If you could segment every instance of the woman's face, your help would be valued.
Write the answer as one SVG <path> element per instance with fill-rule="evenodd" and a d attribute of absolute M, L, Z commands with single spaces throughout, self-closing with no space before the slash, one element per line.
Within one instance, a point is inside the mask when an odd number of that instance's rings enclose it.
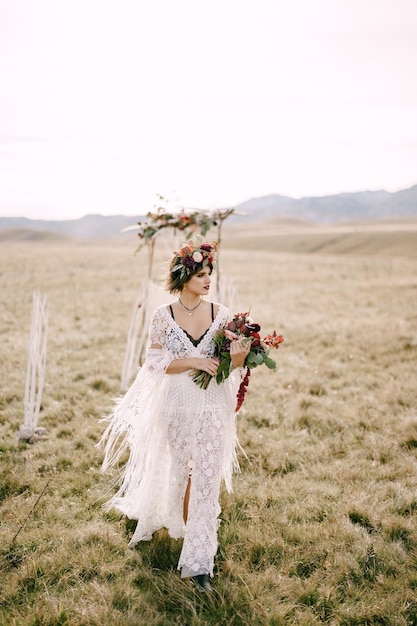
<path fill-rule="evenodd" d="M 207 295 L 209 291 L 211 280 L 210 276 L 211 274 L 211 268 L 206 266 L 192 276 L 188 282 L 184 285 L 184 289 L 196 295 Z"/>

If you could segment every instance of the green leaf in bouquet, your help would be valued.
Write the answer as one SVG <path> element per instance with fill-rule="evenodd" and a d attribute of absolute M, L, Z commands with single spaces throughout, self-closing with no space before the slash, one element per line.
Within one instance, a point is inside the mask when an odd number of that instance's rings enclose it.
<path fill-rule="evenodd" d="M 256 354 L 254 352 L 250 351 L 247 356 L 245 361 L 245 365 L 246 364 L 250 367 L 251 365 L 254 366 L 257 364 L 256 358 Z"/>
<path fill-rule="evenodd" d="M 263 354 L 259 353 L 255 353 L 254 356 L 254 361 L 257 365 L 261 365 L 263 362 L 264 361 Z"/>
<path fill-rule="evenodd" d="M 221 360 L 217 371 L 216 378 L 216 383 L 220 383 L 228 377 L 230 368 L 230 363 L 231 362 L 226 359 L 222 359 L 224 360 Z"/>
<path fill-rule="evenodd" d="M 263 361 L 268 368 L 274 370 L 276 369 L 276 362 L 268 356 L 266 354 Z"/>

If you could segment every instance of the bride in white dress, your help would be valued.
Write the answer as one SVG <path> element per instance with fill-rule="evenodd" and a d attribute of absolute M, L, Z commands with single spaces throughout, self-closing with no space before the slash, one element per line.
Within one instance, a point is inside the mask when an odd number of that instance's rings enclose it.
<path fill-rule="evenodd" d="M 171 537 L 184 539 L 178 566 L 182 577 L 190 577 L 200 591 L 211 591 L 209 577 L 213 576 L 214 558 L 217 551 L 217 537 L 220 483 L 223 477 L 227 489 L 231 492 L 232 472 L 237 469 L 236 448 L 236 395 L 240 381 L 240 369 L 251 346 L 244 346 L 237 340 L 232 342 L 230 348 L 233 370 L 225 382 L 218 384 L 213 378 L 206 389 L 200 388 L 189 375 L 195 370 L 201 370 L 215 376 L 219 362 L 214 356 L 214 336 L 231 318 L 230 310 L 201 298 L 208 293 L 217 244 L 204 243 L 197 246 L 186 244 L 172 258 L 166 288 L 179 298 L 170 305 L 159 306 L 154 312 L 151 321 L 145 361 L 130 389 L 116 405 L 100 443 L 104 445 L 103 471 L 117 464 L 127 450 L 129 455 L 120 475 L 117 492 L 106 504 L 107 508 L 114 507 L 131 519 L 139 520 L 129 545 L 152 538 L 152 533 L 162 527 L 167 528 Z"/>

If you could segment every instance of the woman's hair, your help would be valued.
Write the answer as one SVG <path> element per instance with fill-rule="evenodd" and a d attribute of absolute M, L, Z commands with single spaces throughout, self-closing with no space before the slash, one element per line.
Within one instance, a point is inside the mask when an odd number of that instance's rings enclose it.
<path fill-rule="evenodd" d="M 190 242 L 180 248 L 171 261 L 168 275 L 166 279 L 166 287 L 169 293 L 177 293 L 182 291 L 185 285 L 191 278 L 195 274 L 205 267 L 209 267 L 211 273 L 213 269 L 215 255 L 218 250 L 216 242 L 208 243 L 203 243 L 196 245 Z"/>

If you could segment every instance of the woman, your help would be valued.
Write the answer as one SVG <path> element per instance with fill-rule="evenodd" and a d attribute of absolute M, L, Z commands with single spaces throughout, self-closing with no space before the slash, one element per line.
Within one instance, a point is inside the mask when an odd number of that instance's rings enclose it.
<path fill-rule="evenodd" d="M 236 394 L 240 381 L 240 369 L 251 347 L 235 339 L 231 344 L 232 373 L 224 383 L 218 384 L 213 378 L 206 389 L 200 388 L 192 379 L 193 372 L 200 370 L 215 376 L 219 361 L 214 356 L 214 335 L 230 320 L 230 312 L 224 306 L 201 299 L 209 292 L 211 272 L 217 247 L 215 243 L 203 243 L 199 245 L 186 244 L 172 258 L 167 283 L 168 292 L 179 295 L 174 303 L 157 307 L 151 319 L 145 362 L 132 386 L 116 406 L 102 440 L 105 444 L 103 471 L 117 463 L 125 451 L 129 449 L 129 457 L 120 478 L 119 490 L 105 506 L 114 507 L 138 523 L 129 545 L 151 538 L 155 530 L 166 526 L 172 538 L 184 537 L 184 541 L 178 565 L 182 577 L 190 577 L 200 591 L 211 591 L 209 576 L 213 575 L 214 558 L 216 554 L 220 483 L 222 478 L 230 492 L 232 472 L 237 468 L 236 451 L 236 421 L 235 416 Z"/>

